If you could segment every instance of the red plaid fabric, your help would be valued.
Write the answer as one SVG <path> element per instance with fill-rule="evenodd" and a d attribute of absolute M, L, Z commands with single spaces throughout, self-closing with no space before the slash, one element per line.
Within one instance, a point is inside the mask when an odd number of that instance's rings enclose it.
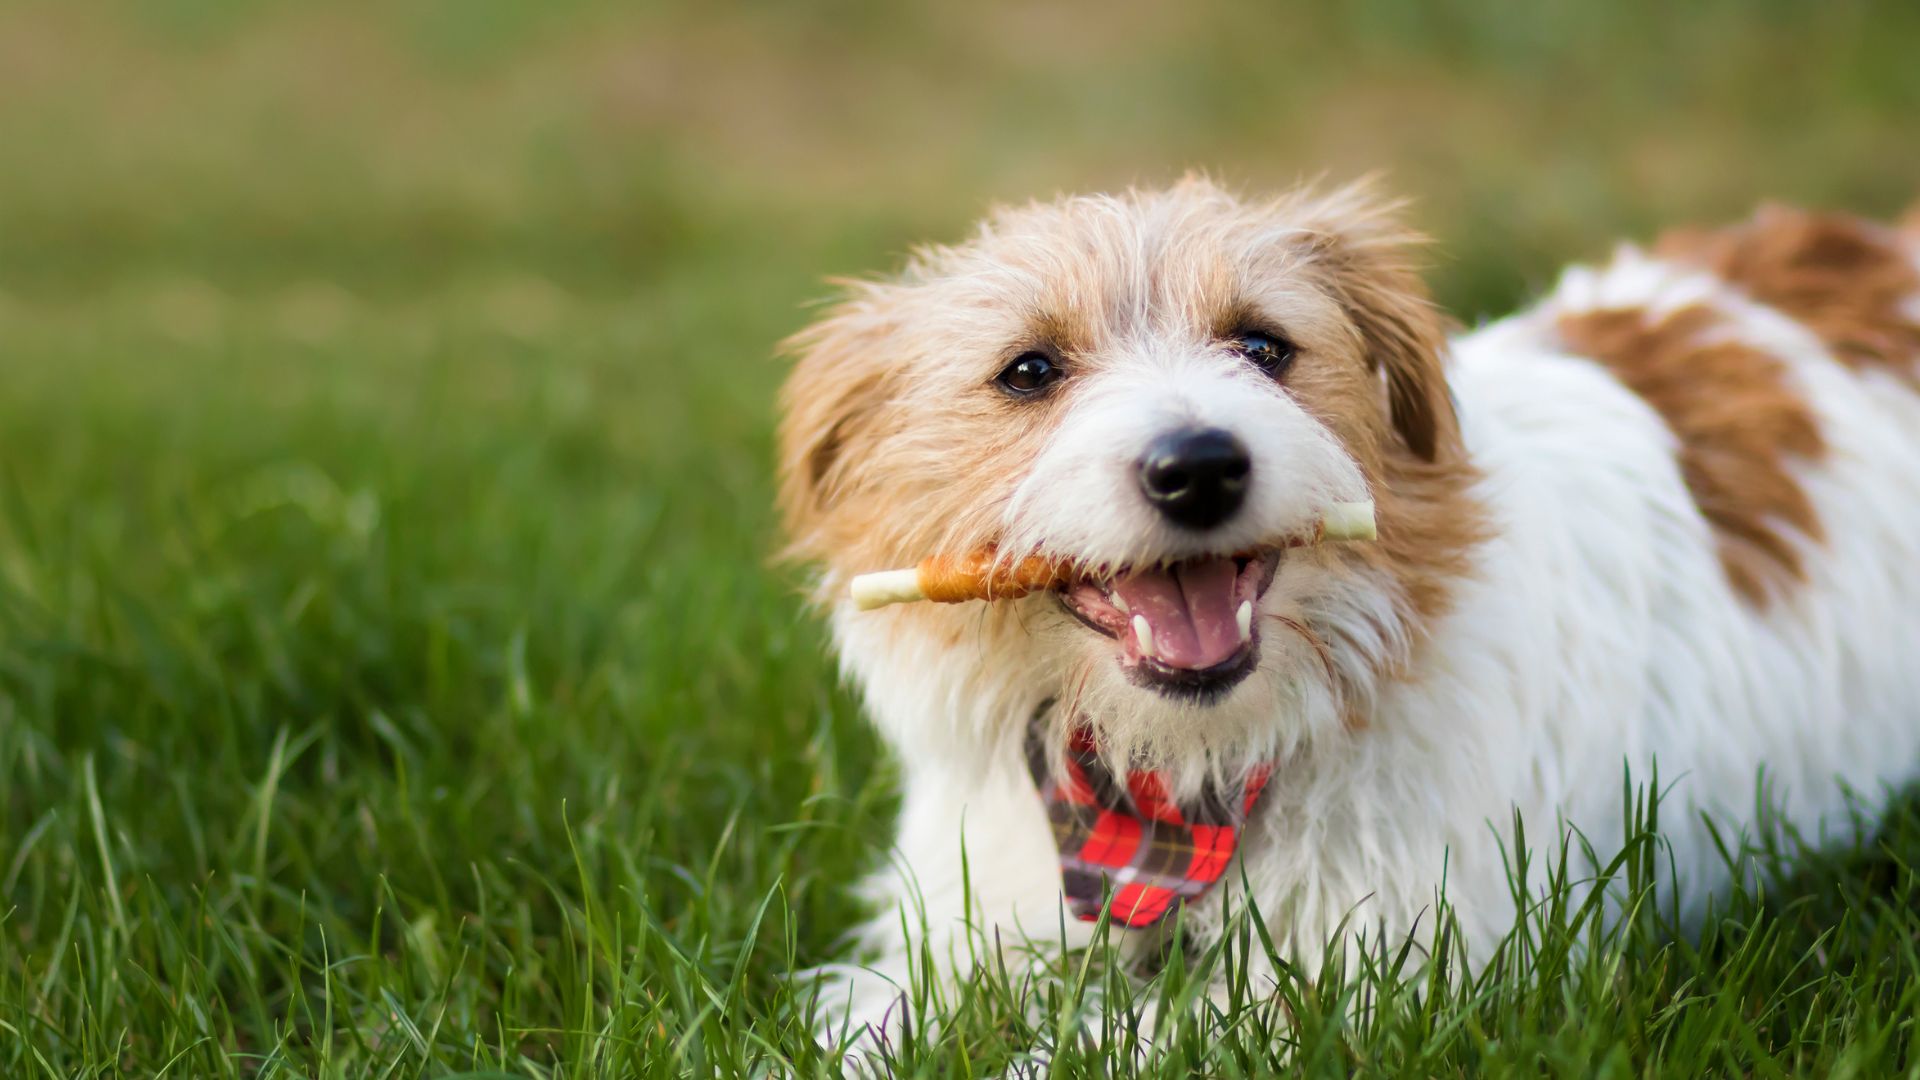
<path fill-rule="evenodd" d="M 1196 803 L 1183 807 L 1168 799 L 1164 779 L 1153 771 L 1137 771 L 1117 779 L 1101 760 L 1088 725 L 1077 725 L 1070 735 L 1062 774 L 1055 775 L 1044 738 L 1044 709 L 1028 745 L 1029 764 L 1052 826 L 1061 865 L 1063 890 L 1070 912 L 1083 921 L 1096 921 L 1102 916 L 1129 928 L 1147 927 L 1167 917 L 1180 903 L 1200 897 L 1221 878 L 1235 853 L 1239 836 L 1271 773 L 1270 765 L 1254 769 L 1237 795 L 1228 796 L 1209 784 Z"/>

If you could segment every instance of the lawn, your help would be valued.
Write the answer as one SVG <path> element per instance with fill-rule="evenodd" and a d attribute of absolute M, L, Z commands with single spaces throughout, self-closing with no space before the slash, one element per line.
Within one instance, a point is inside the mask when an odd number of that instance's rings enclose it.
<path fill-rule="evenodd" d="M 827 960 L 861 912 L 848 884 L 883 856 L 896 776 L 834 673 L 792 567 L 777 566 L 769 466 L 777 346 L 835 275 L 886 269 L 915 241 L 956 237 L 987 202 L 1169 178 L 1194 165 L 1248 188 L 1383 169 L 1433 236 L 1435 292 L 1466 322 L 1503 310 L 1574 260 L 1669 220 L 1731 217 L 1770 196 L 1889 215 L 1920 196 L 1920 7 L 1858 3 L 1543 5 L 1451 14 L 1406 0 L 1259 9 L 1230 5 L 724 5 L 422 0 L 401 5 L 13 0 L 0 9 L 0 1076 L 594 1076 L 831 1072 L 788 971 Z M 1616 926 L 1546 901 L 1483 976 L 1469 980 L 1390 949 L 1362 969 L 1240 991 L 1227 1010 L 1188 1005 L 1203 970 L 1233 982 L 1261 926 L 1141 986 L 1085 956 L 1038 984 L 994 975 L 937 1003 L 944 1024 L 900 1048 L 900 1072 L 989 1075 L 1042 1054 L 1066 1075 L 1119 1069 L 1151 1028 L 1165 1075 L 1260 1075 L 1285 1062 L 1312 1073 L 1867 1074 L 1920 1070 L 1920 802 L 1905 800 L 1872 841 L 1770 871 L 1701 926 L 1675 927 L 1645 880 L 1658 844 L 1630 848 L 1617 892 L 1644 901 Z"/>

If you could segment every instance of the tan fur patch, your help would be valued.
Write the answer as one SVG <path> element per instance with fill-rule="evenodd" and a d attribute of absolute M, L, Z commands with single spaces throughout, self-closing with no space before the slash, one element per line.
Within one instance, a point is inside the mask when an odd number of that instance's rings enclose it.
<path fill-rule="evenodd" d="M 1823 540 L 1823 529 L 1810 500 L 1789 469 L 1788 458 L 1817 459 L 1826 451 L 1823 437 L 1809 405 L 1794 393 L 1780 358 L 1730 338 L 1712 336 L 1724 319 L 1709 307 L 1693 305 L 1660 316 L 1636 307 L 1575 312 L 1560 317 L 1557 332 L 1571 351 L 1600 362 L 1662 416 L 1679 441 L 1679 466 L 1692 497 L 1718 538 L 1720 559 L 1731 584 L 1745 600 L 1760 606 L 1806 575 L 1795 536 Z"/>
<path fill-rule="evenodd" d="M 1383 463 L 1377 488 L 1378 544 L 1362 551 L 1362 557 L 1383 564 L 1398 582 L 1413 612 L 1423 619 L 1433 619 L 1449 610 L 1455 586 L 1471 569 L 1471 551 L 1492 532 L 1483 507 L 1470 491 L 1479 474 L 1460 453 L 1433 463 L 1393 454 Z"/>
<path fill-rule="evenodd" d="M 1343 439 L 1367 474 L 1376 497 L 1379 543 L 1353 546 L 1342 553 L 1385 572 L 1397 583 L 1405 604 L 1399 632 L 1413 639 L 1419 626 L 1448 612 L 1456 583 L 1471 570 L 1471 551 L 1491 533 L 1485 510 L 1471 492 L 1480 475 L 1467 458 L 1451 403 L 1445 369 L 1447 321 L 1433 306 L 1409 256 L 1419 238 L 1393 228 L 1357 232 L 1346 224 L 1328 226 L 1321 262 L 1330 275 L 1329 288 L 1342 298 L 1358 329 L 1370 366 L 1381 372 L 1387 391 L 1387 411 L 1335 398 L 1305 401 Z"/>
<path fill-rule="evenodd" d="M 1289 378 L 1295 398 L 1339 437 L 1363 469 L 1376 500 L 1377 543 L 1329 547 L 1327 557 L 1356 563 L 1393 581 L 1398 593 L 1393 625 L 1377 627 L 1382 637 L 1406 645 L 1389 657 L 1382 675 L 1397 676 L 1406 671 L 1430 626 L 1450 610 L 1460 581 L 1472 571 L 1472 551 L 1493 533 L 1485 508 L 1472 491 L 1480 475 L 1468 458 L 1453 410 L 1444 366 L 1448 321 L 1432 304 L 1412 256 L 1423 239 L 1402 229 L 1384 206 L 1335 203 L 1301 229 L 1316 256 L 1310 264 L 1353 321 L 1357 358 L 1375 378 L 1361 381 L 1304 371 Z M 1362 687 L 1340 683 L 1351 728 L 1365 726 Z"/>
<path fill-rule="evenodd" d="M 1702 266 L 1762 303 L 1788 315 L 1812 329 L 1841 361 L 1853 367 L 1883 367 L 1920 380 L 1920 317 L 1913 306 L 1920 293 L 1920 272 L 1895 230 L 1850 216 L 1818 213 L 1780 206 L 1767 206 L 1744 224 L 1716 230 L 1677 230 L 1660 237 L 1654 248 L 1659 255 Z"/>

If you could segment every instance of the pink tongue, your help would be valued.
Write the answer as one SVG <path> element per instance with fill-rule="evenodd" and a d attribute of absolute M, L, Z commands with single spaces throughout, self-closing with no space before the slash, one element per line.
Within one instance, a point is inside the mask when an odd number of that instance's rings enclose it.
<path fill-rule="evenodd" d="M 1154 657 L 1167 666 L 1189 669 L 1205 669 L 1230 659 L 1241 645 L 1236 618 L 1236 564 L 1230 557 L 1178 564 L 1170 570 L 1134 571 L 1116 581 L 1112 589 L 1133 616 L 1144 617 L 1152 633 Z"/>

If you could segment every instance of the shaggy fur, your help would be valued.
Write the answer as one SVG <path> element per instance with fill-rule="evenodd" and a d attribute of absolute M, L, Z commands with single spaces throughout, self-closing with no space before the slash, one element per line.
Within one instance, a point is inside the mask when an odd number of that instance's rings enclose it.
<path fill-rule="evenodd" d="M 1164 770 L 1178 793 L 1268 762 L 1276 771 L 1227 880 L 1244 878 L 1275 937 L 1310 965 L 1342 921 L 1373 934 L 1404 935 L 1431 909 L 1442 875 L 1471 951 L 1483 956 L 1515 915 L 1498 836 L 1516 810 L 1537 828 L 1573 824 L 1604 852 L 1621 837 L 1621 768 L 1672 780 L 1669 838 L 1681 901 L 1696 908 L 1728 874 L 1703 820 L 1740 833 L 1764 795 L 1807 835 L 1845 827 L 1844 790 L 1875 793 L 1920 773 L 1920 395 L 1914 391 L 1915 236 L 1778 211 L 1734 232 L 1673 239 L 1659 258 L 1626 248 L 1600 269 L 1573 269 L 1534 309 L 1450 341 L 1409 262 L 1414 240 L 1364 188 L 1251 202 L 1192 179 L 1165 191 L 1076 198 L 996 212 L 965 244 L 923 249 L 896 279 L 861 284 L 791 345 L 798 360 L 784 394 L 780 500 L 796 556 L 814 564 L 843 665 L 904 770 L 897 859 L 871 881 L 882 908 L 863 939 L 869 959 L 838 998 L 855 1024 L 886 1017 L 923 942 L 901 939 L 900 907 L 950 977 L 966 977 L 968 916 L 988 940 L 1085 943 L 1090 927 L 1060 923 L 1056 851 L 1019 746 L 1042 701 L 1069 701 L 1115 760 Z M 1209 705 L 1175 700 L 1128 679 L 1113 642 L 1068 615 L 1057 596 L 856 612 L 843 596 L 850 575 L 993 546 L 1118 566 L 1236 553 L 1305 527 L 1328 500 L 1375 499 L 1380 541 L 1288 552 L 1258 606 L 1255 673 Z M 1252 453 L 1252 486 L 1238 514 L 1204 534 L 1169 526 L 1141 497 L 1132 477 L 1150 438 L 1193 422 L 1231 430 Z M 1013 400 L 994 380 L 1011 359 L 1036 348 L 1056 358 L 1066 378 L 1038 400 Z M 1285 334 L 1297 357 L 1276 379 L 1230 347 L 1248 326 Z M 1185 912 L 1189 935 L 1218 932 L 1219 890 Z"/>

